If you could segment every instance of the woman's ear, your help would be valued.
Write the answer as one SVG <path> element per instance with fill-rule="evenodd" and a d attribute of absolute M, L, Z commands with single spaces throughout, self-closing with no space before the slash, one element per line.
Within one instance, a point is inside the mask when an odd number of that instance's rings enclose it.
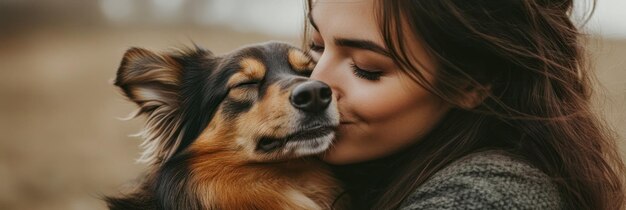
<path fill-rule="evenodd" d="M 477 86 L 466 88 L 466 90 L 461 98 L 458 102 L 458 106 L 463 109 L 467 110 L 471 110 L 475 108 L 482 103 L 491 92 L 491 85 L 479 85 L 481 86 Z"/>

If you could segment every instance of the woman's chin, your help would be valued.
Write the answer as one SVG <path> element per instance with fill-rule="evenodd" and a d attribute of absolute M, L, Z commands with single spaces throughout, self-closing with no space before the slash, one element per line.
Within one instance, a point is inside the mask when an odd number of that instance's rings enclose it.
<path fill-rule="evenodd" d="M 324 162 L 335 165 L 342 165 L 354 163 L 361 161 L 358 153 L 353 152 L 354 150 L 347 146 L 350 145 L 345 145 L 346 142 L 339 142 L 334 144 L 325 152 L 320 155 L 320 157 Z"/>

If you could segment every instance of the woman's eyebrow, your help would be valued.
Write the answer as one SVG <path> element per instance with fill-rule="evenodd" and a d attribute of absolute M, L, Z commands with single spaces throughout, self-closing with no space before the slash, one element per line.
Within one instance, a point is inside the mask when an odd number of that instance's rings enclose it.
<path fill-rule="evenodd" d="M 391 57 L 389 52 L 383 47 L 369 40 L 356 39 L 340 38 L 335 38 L 335 44 L 339 46 L 368 50 L 388 57 Z M 310 23 L 313 28 L 319 33 L 319 29 L 313 18 L 312 13 L 313 12 L 308 12 L 307 16 Z"/>
<path fill-rule="evenodd" d="M 355 39 L 339 38 L 335 38 L 335 44 L 338 46 L 368 50 L 385 56 L 390 57 L 390 53 L 383 47 L 369 40 Z"/>

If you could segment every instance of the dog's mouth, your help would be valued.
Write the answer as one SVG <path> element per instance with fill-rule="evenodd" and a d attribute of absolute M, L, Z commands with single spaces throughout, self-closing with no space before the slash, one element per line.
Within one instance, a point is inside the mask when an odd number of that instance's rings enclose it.
<path fill-rule="evenodd" d="M 260 151 L 266 152 L 270 152 L 283 147 L 289 142 L 303 142 L 316 140 L 334 133 L 337 127 L 338 126 L 328 126 L 318 125 L 307 128 L 301 129 L 283 138 L 265 137 L 261 138 L 257 144 L 256 149 Z"/>

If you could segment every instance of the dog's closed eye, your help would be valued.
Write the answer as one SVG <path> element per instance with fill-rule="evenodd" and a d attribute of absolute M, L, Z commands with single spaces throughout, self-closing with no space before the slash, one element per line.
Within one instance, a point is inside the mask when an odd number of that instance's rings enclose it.
<path fill-rule="evenodd" d="M 242 82 L 238 84 L 237 84 L 232 88 L 249 88 L 259 84 L 260 81 L 246 81 Z"/>

